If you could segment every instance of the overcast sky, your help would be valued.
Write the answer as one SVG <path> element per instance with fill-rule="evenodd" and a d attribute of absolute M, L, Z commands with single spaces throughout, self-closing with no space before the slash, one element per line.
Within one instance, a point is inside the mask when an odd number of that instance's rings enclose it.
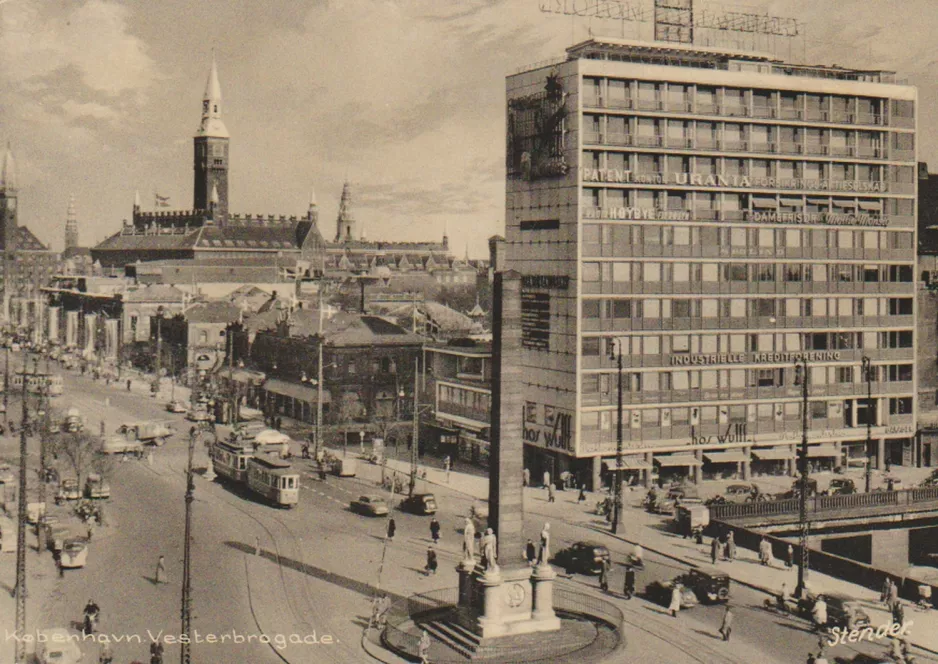
<path fill-rule="evenodd" d="M 651 26 L 570 18 L 539 12 L 540 0 L 263 0 L 0 0 L 0 141 L 12 142 L 20 176 L 20 220 L 56 250 L 62 247 L 69 194 L 75 195 L 83 244 L 91 245 L 114 233 L 131 213 L 134 191 L 139 189 L 145 208 L 152 205 L 154 190 L 170 198 L 174 209 L 192 206 L 192 136 L 199 123 L 202 94 L 214 46 L 224 98 L 224 119 L 231 135 L 230 207 L 235 213 L 304 214 L 311 188 L 315 188 L 324 234 L 331 239 L 343 179 L 354 183 L 354 211 L 371 239 L 439 239 L 445 223 L 455 252 L 486 257 L 486 237 L 504 230 L 504 77 L 522 66 L 561 55 L 564 48 L 593 30 L 630 37 L 646 37 Z M 920 158 L 938 163 L 936 58 L 937 0 L 750 0 L 746 6 L 804 20 L 807 39 L 791 44 L 795 60 L 895 70 L 920 87 Z M 652 0 L 632 0 L 635 6 L 650 6 Z M 701 0 L 697 7 L 721 9 Z"/>

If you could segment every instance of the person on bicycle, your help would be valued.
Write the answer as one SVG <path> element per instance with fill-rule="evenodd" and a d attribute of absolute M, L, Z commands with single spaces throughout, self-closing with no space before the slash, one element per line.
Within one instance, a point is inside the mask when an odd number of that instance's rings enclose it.
<path fill-rule="evenodd" d="M 92 634 L 100 613 L 100 607 L 92 600 L 90 598 L 83 611 L 84 617 L 84 623 L 83 632 L 85 635 Z"/>

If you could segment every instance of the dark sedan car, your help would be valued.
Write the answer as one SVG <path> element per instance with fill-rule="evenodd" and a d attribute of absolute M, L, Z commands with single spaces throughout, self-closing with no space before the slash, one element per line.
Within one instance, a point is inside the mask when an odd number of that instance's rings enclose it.
<path fill-rule="evenodd" d="M 611 559 L 609 551 L 605 546 L 592 542 L 576 542 L 575 544 L 558 552 L 553 560 L 554 564 L 565 569 L 568 574 L 576 573 L 589 574 L 599 574 L 602 568 L 603 561 Z"/>
<path fill-rule="evenodd" d="M 430 515 L 436 513 L 437 507 L 434 494 L 430 493 L 424 494 L 414 494 L 400 502 L 400 510 L 419 515 Z"/>

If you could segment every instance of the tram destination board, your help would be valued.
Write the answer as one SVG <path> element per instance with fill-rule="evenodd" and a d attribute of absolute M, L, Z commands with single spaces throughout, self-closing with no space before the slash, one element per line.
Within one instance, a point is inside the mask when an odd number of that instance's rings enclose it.
<path fill-rule="evenodd" d="M 521 297 L 521 313 L 522 347 L 538 350 L 549 350 L 550 322 L 550 293 L 522 292 Z"/>

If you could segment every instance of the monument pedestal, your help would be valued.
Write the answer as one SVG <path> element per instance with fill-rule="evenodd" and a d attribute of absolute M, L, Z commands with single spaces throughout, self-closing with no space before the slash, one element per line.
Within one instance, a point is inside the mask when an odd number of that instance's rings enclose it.
<path fill-rule="evenodd" d="M 486 570 L 480 565 L 475 565 L 470 569 L 468 561 L 464 561 L 457 567 L 460 577 L 460 592 L 461 624 L 484 639 L 538 632 L 560 630 L 560 620 L 554 613 L 552 603 L 552 584 L 556 575 L 548 564 L 534 570 L 527 566 Z"/>

